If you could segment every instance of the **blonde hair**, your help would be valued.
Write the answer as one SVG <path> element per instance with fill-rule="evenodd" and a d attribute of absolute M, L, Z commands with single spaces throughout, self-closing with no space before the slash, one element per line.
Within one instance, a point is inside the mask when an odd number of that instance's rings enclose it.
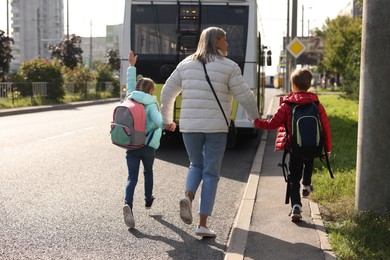
<path fill-rule="evenodd" d="M 135 89 L 139 91 L 145 92 L 146 93 L 150 93 L 151 90 L 154 90 L 155 84 L 153 80 L 149 78 L 141 78 L 137 81 Z"/>
<path fill-rule="evenodd" d="M 191 55 L 191 59 L 194 60 L 198 60 L 203 63 L 206 63 L 212 61 L 217 57 L 219 58 L 223 58 L 223 55 L 218 51 L 217 44 L 217 40 L 218 40 L 226 36 L 226 32 L 222 29 L 218 27 L 211 27 L 204 29 L 201 34 L 200 37 L 198 44 L 197 49 L 194 54 Z"/>

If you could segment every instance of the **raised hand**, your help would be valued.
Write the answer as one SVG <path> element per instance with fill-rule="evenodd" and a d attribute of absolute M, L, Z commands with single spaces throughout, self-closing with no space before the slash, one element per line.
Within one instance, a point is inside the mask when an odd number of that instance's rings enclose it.
<path fill-rule="evenodd" d="M 134 55 L 133 51 L 130 51 L 128 55 L 128 60 L 131 66 L 135 66 L 135 65 L 137 61 L 138 55 Z"/>

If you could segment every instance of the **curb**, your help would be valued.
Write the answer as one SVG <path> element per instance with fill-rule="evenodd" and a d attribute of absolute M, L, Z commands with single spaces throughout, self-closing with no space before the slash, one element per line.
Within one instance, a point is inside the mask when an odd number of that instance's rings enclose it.
<path fill-rule="evenodd" d="M 330 260 L 337 259 L 329 243 L 328 239 L 328 235 L 324 226 L 323 220 L 322 219 L 320 213 L 319 207 L 317 203 L 310 200 L 309 199 L 309 203 L 311 212 L 311 216 L 317 232 L 318 238 L 319 236 L 321 250 L 324 252 L 325 260 Z"/>
<path fill-rule="evenodd" d="M 248 235 L 255 202 L 256 200 L 257 192 L 264 155 L 266 145 L 268 136 L 268 131 L 263 129 L 260 139 L 260 144 L 258 147 L 252 166 L 243 197 L 232 228 L 230 234 L 227 244 L 227 249 L 224 260 L 242 260 L 244 257 Z M 267 115 L 271 115 L 274 99 L 272 99 L 267 109 Z"/>
<path fill-rule="evenodd" d="M 252 165 L 251 171 L 249 176 L 246 188 L 237 214 L 228 240 L 227 247 L 227 251 L 224 260 L 234 260 L 238 259 L 242 260 L 244 256 L 248 234 L 250 229 L 250 225 L 253 211 L 256 198 L 258 185 L 260 177 L 260 173 L 263 161 L 264 153 L 266 145 L 266 141 L 268 136 L 268 131 L 263 131 L 261 138 L 261 141 L 256 153 L 255 159 Z"/>
<path fill-rule="evenodd" d="M 56 110 L 71 109 L 78 107 L 93 105 L 110 103 L 117 102 L 119 103 L 119 98 L 111 98 L 107 99 L 104 99 L 88 101 L 84 101 L 74 102 L 63 104 L 48 105 L 42 106 L 35 106 L 17 108 L 5 109 L 1 109 L 0 112 L 0 117 L 14 115 L 39 112 Z"/>

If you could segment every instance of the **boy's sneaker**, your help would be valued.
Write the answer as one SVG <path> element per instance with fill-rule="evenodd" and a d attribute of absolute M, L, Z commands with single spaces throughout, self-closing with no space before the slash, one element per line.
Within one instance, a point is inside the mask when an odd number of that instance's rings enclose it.
<path fill-rule="evenodd" d="M 135 226 L 134 217 L 132 211 L 132 210 L 129 205 L 125 204 L 123 207 L 124 223 L 125 221 L 126 226 L 128 226 L 130 228 L 134 228 Z"/>
<path fill-rule="evenodd" d="M 192 213 L 192 204 L 190 198 L 187 196 L 184 197 L 184 198 L 180 200 L 180 216 L 183 222 L 187 224 L 191 224 L 193 220 Z"/>
<path fill-rule="evenodd" d="M 313 185 L 307 185 L 309 186 L 303 185 L 302 188 L 303 188 L 302 191 L 302 196 L 304 197 L 308 197 L 313 190 Z"/>
<path fill-rule="evenodd" d="M 290 214 L 292 222 L 297 222 L 301 221 L 302 218 L 301 213 L 301 206 L 297 205 L 294 205 L 292 209 Z"/>
<path fill-rule="evenodd" d="M 152 205 L 154 200 L 155 200 L 155 198 L 153 195 L 150 201 L 145 200 L 145 207 L 146 209 L 150 209 Z"/>

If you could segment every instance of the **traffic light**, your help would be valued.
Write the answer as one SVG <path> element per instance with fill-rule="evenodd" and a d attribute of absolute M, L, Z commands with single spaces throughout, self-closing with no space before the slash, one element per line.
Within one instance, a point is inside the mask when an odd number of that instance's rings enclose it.
<path fill-rule="evenodd" d="M 261 54 L 260 66 L 265 66 L 265 51 L 262 51 Z"/>

